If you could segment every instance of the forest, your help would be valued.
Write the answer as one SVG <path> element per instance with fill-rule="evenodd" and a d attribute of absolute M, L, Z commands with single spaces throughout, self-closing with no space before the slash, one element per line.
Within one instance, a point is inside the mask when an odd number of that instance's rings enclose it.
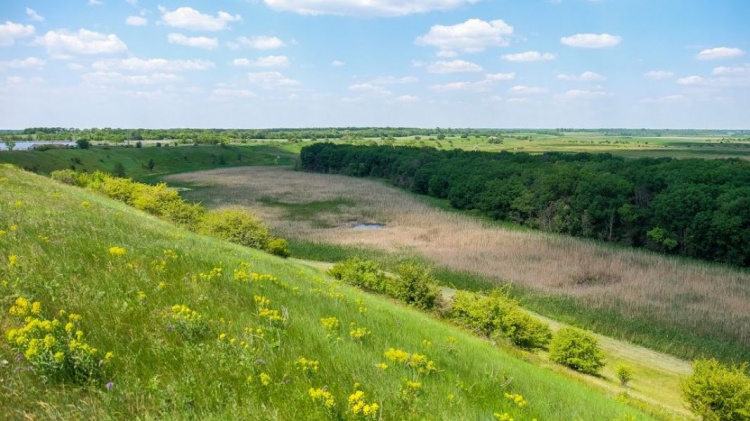
<path fill-rule="evenodd" d="M 319 143 L 302 148 L 299 167 L 306 171 L 386 179 L 395 185 L 417 193 L 447 200 L 456 209 L 476 211 L 492 219 L 506 221 L 546 231 L 594 239 L 739 266 L 750 267 L 750 164 L 739 159 L 711 160 L 660 158 L 627 159 L 606 154 L 579 154 L 547 153 L 537 155 L 504 152 L 494 153 L 455 150 L 441 151 L 431 148 L 337 145 L 329 143 Z"/>

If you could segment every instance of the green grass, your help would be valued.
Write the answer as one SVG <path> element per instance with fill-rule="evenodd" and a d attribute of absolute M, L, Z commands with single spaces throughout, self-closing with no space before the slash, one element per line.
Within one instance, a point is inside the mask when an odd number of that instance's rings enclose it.
<path fill-rule="evenodd" d="M 79 171 L 93 172 L 97 170 L 112 173 L 118 161 L 123 165 L 127 177 L 146 182 L 156 182 L 158 178 L 168 174 L 229 166 L 258 165 L 291 165 L 297 157 L 271 144 L 257 144 L 259 145 L 197 146 L 146 147 L 141 148 L 127 147 L 92 147 L 88 149 L 53 149 L 45 151 L 0 151 L 0 163 L 8 163 L 46 175 L 55 170 L 66 169 L 73 167 Z M 146 167 L 149 159 L 153 159 L 155 165 L 152 172 Z"/>
<path fill-rule="evenodd" d="M 384 419 L 491 419 L 494 412 L 508 412 L 518 419 L 618 419 L 628 414 L 640 420 L 650 417 L 565 376 L 531 364 L 491 346 L 487 342 L 438 321 L 428 315 L 342 285 L 309 267 L 189 232 L 92 193 L 0 165 L 0 251 L 0 327 L 4 333 L 24 322 L 8 315 L 8 308 L 19 295 L 42 303 L 44 315 L 51 319 L 61 310 L 81 314 L 85 341 L 98 349 L 115 353 L 99 382 L 82 386 L 44 381 L 37 372 L 27 370 L 27 363 L 16 355 L 2 335 L 0 357 L 9 363 L 2 365 L 0 407 L 8 418 L 83 419 L 185 418 L 196 419 L 353 419 L 347 401 L 357 382 L 369 401 L 382 406 Z M 212 331 L 203 340 L 191 340 L 170 329 L 169 310 L 174 304 L 184 304 L 200 313 Z M 385 371 L 376 367 L 389 347 L 425 354 L 436 363 L 438 373 L 420 376 L 394 364 Z M 276 329 L 259 317 L 253 295 L 264 295 L 288 320 Z M 330 414 L 308 396 L 311 387 L 328 388 L 337 403 Z M 414 376 L 422 383 L 421 393 L 412 404 L 401 400 L 402 382 Z M 245 263 L 254 272 L 273 275 L 279 280 L 237 281 L 233 275 Z M 249 350 L 227 344 L 230 339 L 251 341 L 244 329 L 261 327 L 266 339 L 255 338 Z M 328 338 L 318 319 L 331 316 L 341 319 L 341 333 Z M 295 361 L 302 356 L 319 362 L 319 373 L 306 376 L 295 367 Z M 348 338 L 349 323 L 366 327 L 373 333 L 361 343 Z M 502 392 L 521 393 L 529 403 L 524 409 L 514 407 Z M 200 279 L 218 266 L 224 273 L 213 279 Z M 128 250 L 125 256 L 110 255 L 109 248 L 116 246 Z M 164 249 L 174 250 L 180 258 L 165 258 Z M 271 377 L 267 387 L 260 383 L 263 372 Z M 18 256 L 15 265 L 10 265 L 9 255 Z"/>

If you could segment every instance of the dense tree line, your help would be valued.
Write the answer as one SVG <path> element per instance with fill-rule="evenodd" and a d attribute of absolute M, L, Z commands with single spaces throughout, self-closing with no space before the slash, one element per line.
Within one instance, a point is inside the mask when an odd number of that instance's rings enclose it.
<path fill-rule="evenodd" d="M 430 148 L 337 145 L 329 143 L 318 143 L 301 149 L 301 169 L 309 171 L 388 179 L 394 184 L 417 193 L 448 199 L 456 209 L 477 210 L 494 219 L 511 221 L 547 231 L 597 239 L 742 266 L 750 266 L 750 163 L 739 160 L 680 160 L 668 158 L 630 160 L 605 154 L 578 154 L 546 153 L 541 155 L 474 152 L 456 150 L 442 151 Z"/>

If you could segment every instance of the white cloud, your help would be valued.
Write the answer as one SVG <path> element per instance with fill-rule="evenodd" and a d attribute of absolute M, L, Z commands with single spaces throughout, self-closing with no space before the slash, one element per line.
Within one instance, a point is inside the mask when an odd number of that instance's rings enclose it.
<path fill-rule="evenodd" d="M 659 71 L 650 71 L 644 74 L 644 77 L 654 80 L 662 80 L 672 78 L 674 75 L 674 73 L 670 71 L 657 70 Z"/>
<path fill-rule="evenodd" d="M 362 83 L 358 84 L 354 84 L 349 86 L 347 90 L 358 93 L 361 95 L 359 99 L 364 99 L 368 97 L 373 98 L 383 98 L 391 96 L 392 92 L 386 89 L 382 86 L 371 83 Z"/>
<path fill-rule="evenodd" d="M 613 96 L 613 93 L 602 89 L 595 89 L 591 90 L 581 89 L 574 89 L 566 92 L 562 97 L 568 99 L 597 99 L 602 98 L 609 97 Z"/>
<path fill-rule="evenodd" d="M 34 57 L 29 57 L 25 59 L 17 59 L 2 61 L 0 61 L 0 70 L 13 69 L 20 69 L 43 68 L 46 64 L 45 60 Z"/>
<path fill-rule="evenodd" d="M 513 80 L 516 76 L 515 72 L 510 72 L 512 73 L 503 73 L 487 74 L 486 77 L 487 80 L 496 81 L 504 81 Z"/>
<path fill-rule="evenodd" d="M 418 78 L 411 76 L 398 77 L 392 76 L 380 76 L 369 82 L 373 84 L 385 85 L 404 84 L 408 84 L 418 82 Z"/>
<path fill-rule="evenodd" d="M 86 67 L 78 63 L 67 63 L 66 66 L 69 70 L 78 71 L 82 71 L 87 69 Z"/>
<path fill-rule="evenodd" d="M 223 101 L 227 101 L 235 99 L 242 99 L 258 97 L 255 93 L 249 90 L 245 89 L 238 89 L 222 87 L 219 87 L 212 90 L 209 96 L 209 101 L 213 101 L 218 102 Z"/>
<path fill-rule="evenodd" d="M 250 83 L 258 85 L 264 89 L 270 89 L 282 87 L 294 87 L 302 85 L 299 81 L 285 77 L 282 73 L 278 72 L 269 71 L 267 72 L 260 72 L 248 73 L 248 79 Z"/>
<path fill-rule="evenodd" d="M 148 20 L 145 18 L 141 16 L 128 16 L 125 21 L 126 24 L 132 26 L 145 26 L 148 24 Z"/>
<path fill-rule="evenodd" d="M 33 21 L 41 22 L 45 20 L 45 18 L 41 16 L 33 9 L 27 7 L 26 9 L 26 13 L 28 18 Z"/>
<path fill-rule="evenodd" d="M 722 67 L 724 66 L 714 68 L 712 72 L 712 76 L 729 77 L 737 77 L 750 76 L 750 64 L 744 66 L 734 67 Z"/>
<path fill-rule="evenodd" d="M 169 33 L 168 36 L 168 41 L 170 44 L 174 44 L 210 50 L 215 49 L 218 45 L 218 39 L 200 36 L 198 37 L 188 37 L 182 34 L 176 33 Z"/>
<path fill-rule="evenodd" d="M 158 7 L 162 15 L 162 23 L 167 26 L 191 30 L 214 31 L 221 31 L 228 28 L 228 23 L 242 20 L 241 15 L 234 15 L 221 11 L 215 16 L 208 14 L 204 14 L 190 7 L 180 7 L 174 11 L 170 11 L 163 7 Z"/>
<path fill-rule="evenodd" d="M 80 28 L 78 32 L 69 32 L 65 30 L 53 31 L 49 31 L 43 36 L 36 38 L 35 43 L 45 47 L 50 55 L 59 58 L 69 58 L 76 55 L 109 55 L 126 53 L 128 49 L 125 43 L 114 34 L 108 35 Z"/>
<path fill-rule="evenodd" d="M 479 19 L 470 19 L 463 23 L 449 26 L 437 25 L 432 26 L 428 33 L 417 38 L 415 42 L 419 45 L 432 46 L 440 50 L 439 55 L 446 57 L 454 56 L 456 52 L 475 53 L 483 51 L 488 47 L 497 46 L 508 46 L 510 37 L 515 29 L 501 20 L 486 21 Z"/>
<path fill-rule="evenodd" d="M 342 67 L 346 65 L 346 63 L 342 61 L 338 60 L 335 60 L 331 62 L 331 66 L 336 67 Z"/>
<path fill-rule="evenodd" d="M 704 79 L 701 77 L 696 75 L 692 75 L 692 76 L 685 77 L 677 79 L 677 83 L 681 85 L 695 85 L 700 84 L 704 82 Z"/>
<path fill-rule="evenodd" d="M 141 72 L 171 72 L 194 71 L 200 71 L 212 69 L 216 66 L 212 61 L 206 60 L 170 60 L 161 58 L 143 59 L 133 57 L 131 58 L 116 60 L 99 60 L 93 63 L 92 67 L 96 70 L 103 71 L 118 71 Z"/>
<path fill-rule="evenodd" d="M 597 73 L 589 71 L 586 71 L 579 75 L 558 74 L 557 79 L 565 81 L 578 82 L 600 82 L 606 80 L 605 77 Z"/>
<path fill-rule="evenodd" d="M 246 47 L 261 50 L 267 50 L 280 48 L 286 45 L 282 40 L 277 37 L 271 36 L 254 36 L 249 38 L 244 36 L 236 38 L 235 42 L 229 44 L 232 48 Z"/>
<path fill-rule="evenodd" d="M 402 103 L 412 103 L 420 101 L 419 97 L 412 95 L 403 95 L 394 99 L 395 102 Z"/>
<path fill-rule="evenodd" d="M 718 48 L 706 49 L 700 52 L 696 57 L 697 59 L 702 60 L 707 60 L 726 59 L 739 57 L 744 55 L 746 53 L 744 51 L 738 48 L 722 47 L 716 47 Z"/>
<path fill-rule="evenodd" d="M 547 93 L 549 89 L 542 87 L 517 85 L 507 90 L 512 95 L 534 95 Z"/>
<path fill-rule="evenodd" d="M 673 104 L 683 102 L 685 101 L 685 97 L 681 95 L 669 95 L 665 96 L 656 98 L 644 98 L 639 101 L 640 103 L 649 104 Z"/>
<path fill-rule="evenodd" d="M 480 0 L 264 0 L 265 4 L 273 9 L 281 11 L 288 11 L 306 15 L 320 15 L 324 14 L 339 15 L 370 16 L 402 16 L 417 13 L 424 13 L 436 10 L 447 10 L 456 8 L 466 4 L 472 4 Z"/>
<path fill-rule="evenodd" d="M 112 72 L 96 71 L 98 72 L 89 73 L 82 75 L 82 81 L 87 84 L 100 85 L 119 84 L 142 85 L 164 84 L 179 81 L 180 79 L 177 75 L 165 73 L 156 73 L 144 75 L 127 75 L 117 72 Z"/>
<path fill-rule="evenodd" d="M 608 34 L 598 34 L 587 33 L 583 34 L 577 34 L 570 36 L 561 38 L 560 40 L 562 44 L 572 47 L 585 48 L 611 48 L 616 46 L 621 42 L 621 38 L 622 37 Z"/>
<path fill-rule="evenodd" d="M 99 0 L 88 0 L 87 4 L 90 6 L 99 6 L 103 5 L 103 2 Z"/>
<path fill-rule="evenodd" d="M 434 91 L 441 92 L 472 91 L 470 92 L 484 92 L 488 90 L 492 87 L 493 81 L 486 79 L 484 80 L 476 81 L 472 82 L 466 81 L 453 82 L 442 84 L 438 84 L 430 86 L 429 89 Z"/>
<path fill-rule="evenodd" d="M 0 24 L 0 46 L 10 46 L 14 45 L 16 40 L 28 37 L 34 34 L 36 28 L 32 25 L 17 24 L 6 20 L 5 24 Z"/>
<path fill-rule="evenodd" d="M 552 53 L 542 53 L 535 51 L 528 51 L 523 53 L 507 54 L 500 57 L 504 60 L 514 62 L 526 62 L 547 61 L 556 59 L 557 55 Z"/>
<path fill-rule="evenodd" d="M 475 63 L 462 60 L 454 60 L 452 61 L 438 61 L 430 64 L 426 67 L 430 73 L 444 74 L 449 73 L 474 72 L 480 72 L 484 69 L 479 65 Z"/>
<path fill-rule="evenodd" d="M 233 60 L 232 64 L 237 67 L 288 67 L 291 61 L 285 56 L 264 56 L 266 57 L 261 57 L 256 60 L 251 60 L 243 58 Z"/>

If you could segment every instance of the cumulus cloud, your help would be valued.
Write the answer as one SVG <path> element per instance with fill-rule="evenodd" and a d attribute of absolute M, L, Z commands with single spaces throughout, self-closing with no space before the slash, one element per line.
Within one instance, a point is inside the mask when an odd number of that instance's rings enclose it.
<path fill-rule="evenodd" d="M 31 36 L 35 33 L 35 27 L 32 25 L 26 25 L 14 23 L 7 20 L 4 24 L 0 24 L 0 46 L 13 46 L 17 40 Z"/>
<path fill-rule="evenodd" d="M 28 18 L 33 21 L 41 22 L 45 20 L 45 18 L 41 16 L 33 9 L 27 7 L 26 9 L 26 13 Z"/>
<path fill-rule="evenodd" d="M 357 93 L 361 95 L 359 99 L 370 98 L 383 98 L 391 96 L 393 93 L 385 88 L 381 85 L 377 85 L 372 83 L 361 83 L 350 85 L 348 88 L 349 91 Z"/>
<path fill-rule="evenodd" d="M 53 31 L 49 31 L 43 36 L 36 38 L 35 43 L 45 47 L 50 55 L 57 58 L 67 58 L 78 55 L 109 55 L 126 53 L 128 49 L 125 43 L 115 34 L 104 34 L 80 28 L 78 32 L 70 32 L 65 30 Z"/>
<path fill-rule="evenodd" d="M 273 36 L 262 36 L 244 37 L 235 38 L 235 42 L 229 43 L 229 46 L 233 48 L 245 47 L 260 50 L 268 50 L 280 48 L 286 45 L 280 38 Z"/>
<path fill-rule="evenodd" d="M 548 92 L 548 88 L 533 86 L 517 85 L 508 89 L 508 93 L 512 95 L 518 95 L 522 96 L 529 95 L 534 95 L 543 94 Z"/>
<path fill-rule="evenodd" d="M 479 65 L 475 63 L 462 60 L 454 60 L 452 61 L 438 61 L 430 64 L 426 67 L 430 73 L 445 74 L 449 73 L 480 72 L 484 69 Z"/>
<path fill-rule="evenodd" d="M 662 80 L 672 78 L 674 75 L 674 73 L 670 71 L 656 70 L 658 71 L 650 71 L 644 74 L 644 77 L 654 80 Z"/>
<path fill-rule="evenodd" d="M 578 75 L 558 74 L 557 79 L 565 81 L 576 82 L 600 82 L 606 80 L 605 77 L 597 73 L 591 71 L 587 71 Z"/>
<path fill-rule="evenodd" d="M 523 53 L 507 54 L 500 57 L 504 60 L 514 62 L 526 62 L 547 61 L 556 59 L 557 55 L 552 53 L 542 53 L 534 51 L 521 52 Z"/>
<path fill-rule="evenodd" d="M 474 81 L 463 81 L 432 85 L 428 89 L 439 92 L 452 92 L 459 91 L 482 92 L 488 91 L 494 86 L 495 82 L 508 81 L 515 78 L 515 73 L 496 73 L 494 74 L 486 74 L 484 80 Z"/>
<path fill-rule="evenodd" d="M 674 104 L 686 101 L 684 95 L 668 95 L 664 96 L 655 98 L 643 98 L 638 102 L 645 104 Z"/>
<path fill-rule="evenodd" d="M 486 77 L 487 80 L 496 81 L 504 81 L 513 80 L 515 77 L 515 72 L 510 72 L 512 73 L 503 73 L 487 74 Z"/>
<path fill-rule="evenodd" d="M 701 77 L 696 75 L 692 75 L 692 76 L 685 77 L 677 79 L 677 83 L 681 85 L 695 85 L 700 84 L 704 82 L 704 79 Z"/>
<path fill-rule="evenodd" d="M 203 49 L 210 50 L 214 49 L 218 47 L 218 39 L 200 36 L 198 37 L 189 37 L 182 34 L 176 33 L 170 33 L 167 38 L 169 43 Z"/>
<path fill-rule="evenodd" d="M 617 46 L 622 40 L 620 36 L 606 34 L 599 34 L 586 33 L 582 34 L 577 34 L 566 37 L 562 37 L 560 40 L 562 44 L 570 47 L 585 48 L 611 48 Z"/>
<path fill-rule="evenodd" d="M 127 75 L 117 72 L 112 72 L 96 71 L 98 72 L 89 73 L 82 75 L 82 81 L 87 84 L 100 85 L 120 84 L 141 85 L 149 85 L 169 83 L 175 82 L 181 80 L 176 74 L 161 73 L 157 73 L 141 75 Z"/>
<path fill-rule="evenodd" d="M 132 26 L 145 26 L 148 24 L 148 20 L 145 18 L 141 16 L 128 16 L 125 21 L 126 24 Z"/>
<path fill-rule="evenodd" d="M 701 51 L 696 57 L 697 59 L 702 60 L 713 60 L 734 58 L 744 56 L 745 52 L 739 48 L 721 47 L 716 48 L 706 49 Z"/>
<path fill-rule="evenodd" d="M 275 10 L 292 12 L 307 15 L 320 15 L 324 14 L 337 15 L 370 16 L 403 16 L 418 13 L 424 13 L 436 10 L 450 10 L 464 5 L 478 2 L 480 0 L 263 0 L 267 5 Z"/>
<path fill-rule="evenodd" d="M 245 89 L 240 89 L 224 87 L 217 87 L 211 91 L 208 99 L 215 102 L 228 101 L 238 99 L 244 99 L 258 97 L 255 93 L 249 90 Z"/>
<path fill-rule="evenodd" d="M 214 31 L 221 31 L 227 29 L 229 23 L 242 20 L 240 15 L 234 15 L 221 11 L 215 16 L 208 14 L 204 14 L 190 7 L 180 7 L 174 11 L 170 11 L 163 7 L 158 7 L 162 15 L 161 23 L 167 26 L 178 28 L 191 30 Z"/>
<path fill-rule="evenodd" d="M 442 25 L 433 25 L 428 33 L 417 38 L 415 42 L 419 45 L 436 47 L 440 50 L 439 55 L 449 57 L 458 52 L 473 53 L 484 51 L 487 47 L 498 46 L 508 46 L 509 38 L 513 33 L 514 29 L 502 20 L 485 21 L 480 19 L 470 19 L 463 23 L 448 26 Z"/>
<path fill-rule="evenodd" d="M 724 66 L 717 67 L 712 70 L 712 76 L 729 77 L 737 77 L 750 76 L 750 63 L 749 65 L 734 67 L 722 67 Z"/>
<path fill-rule="evenodd" d="M 248 73 L 248 81 L 253 84 L 259 85 L 262 89 L 284 88 L 300 86 L 302 82 L 285 77 L 282 73 L 273 71 L 268 71 L 266 72 L 256 72 Z"/>
<path fill-rule="evenodd" d="M 232 62 L 233 65 L 237 67 L 288 67 L 291 61 L 285 56 L 264 56 L 266 57 L 261 57 L 255 60 L 246 59 L 244 58 L 234 59 Z"/>
<path fill-rule="evenodd" d="M 346 65 L 346 63 L 342 61 L 338 60 L 335 60 L 331 62 L 331 66 L 336 67 L 342 67 Z"/>
<path fill-rule="evenodd" d="M 601 98 L 610 97 L 614 95 L 612 92 L 606 91 L 602 89 L 572 89 L 574 90 L 569 90 L 561 96 L 566 99 L 584 100 L 587 99 L 597 99 Z"/>
<path fill-rule="evenodd" d="M 152 72 L 167 72 L 200 71 L 212 69 L 216 66 L 212 61 L 206 60 L 172 60 L 160 58 L 146 59 L 134 58 L 121 59 L 117 60 L 113 59 L 95 61 L 92 66 L 95 70 L 104 71 Z"/>
<path fill-rule="evenodd" d="M 380 76 L 370 81 L 370 83 L 380 85 L 408 84 L 418 82 L 418 78 L 411 76 L 398 77 L 392 76 Z"/>
<path fill-rule="evenodd" d="M 2 61 L 0 61 L 0 70 L 13 69 L 37 69 L 42 68 L 46 65 L 46 61 L 42 59 L 34 57 L 29 57 L 25 59 L 17 59 Z"/>
<path fill-rule="evenodd" d="M 420 101 L 419 97 L 412 95 L 403 95 L 394 99 L 394 102 L 401 103 L 412 103 Z"/>

